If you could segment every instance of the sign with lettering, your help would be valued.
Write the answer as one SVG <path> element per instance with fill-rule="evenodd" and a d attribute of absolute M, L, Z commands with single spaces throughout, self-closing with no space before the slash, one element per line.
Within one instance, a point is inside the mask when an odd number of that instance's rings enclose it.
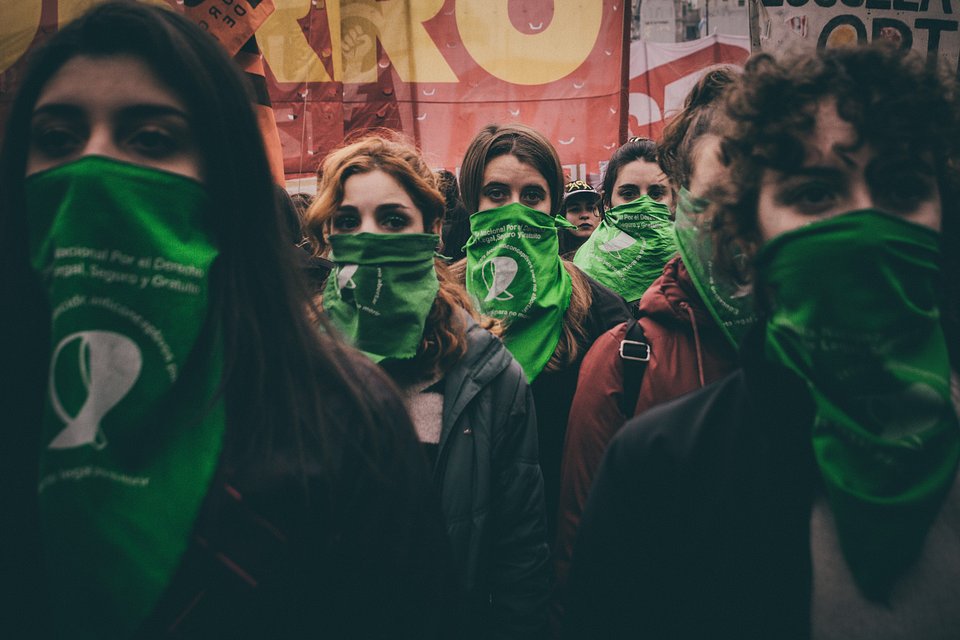
<path fill-rule="evenodd" d="M 956 8 L 956 0 L 750 0 L 756 3 L 757 20 L 752 26 L 762 51 L 777 52 L 805 46 L 823 48 L 870 42 L 880 39 L 893 41 L 902 48 L 916 50 L 953 70 L 958 70 L 958 54 L 960 50 L 960 20 Z"/>

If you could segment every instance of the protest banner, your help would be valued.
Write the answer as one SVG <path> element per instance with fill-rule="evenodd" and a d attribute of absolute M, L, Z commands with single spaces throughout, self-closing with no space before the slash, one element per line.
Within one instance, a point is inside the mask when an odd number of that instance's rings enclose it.
<path fill-rule="evenodd" d="M 277 132 L 264 134 L 291 190 L 313 191 L 316 167 L 325 154 L 353 132 L 382 127 L 403 131 L 418 143 L 433 166 L 456 170 L 466 146 L 479 129 L 490 123 L 523 122 L 543 132 L 557 148 L 569 178 L 597 182 L 608 157 L 628 135 L 659 136 L 665 116 L 681 104 L 683 96 L 705 67 L 720 63 L 742 63 L 749 49 L 744 38 L 715 36 L 688 43 L 662 44 L 627 41 L 629 4 L 621 0 L 418 0 L 149 0 L 184 13 L 218 36 L 231 40 L 228 51 L 255 29 L 260 55 L 248 37 L 236 58 L 256 85 L 260 120 L 269 125 L 271 105 Z M 0 122 L 4 117 L 30 49 L 99 0 L 40 0 L 6 7 L 0 29 Z"/>
<path fill-rule="evenodd" d="M 680 108 L 686 95 L 705 71 L 714 66 L 722 64 L 742 65 L 750 53 L 749 37 L 714 35 L 692 41 L 677 43 L 648 43 L 641 40 L 632 42 L 630 51 L 629 114 L 629 134 L 657 139 L 670 116 Z"/>
<path fill-rule="evenodd" d="M 857 43 L 864 44 L 880 39 L 893 41 L 902 48 L 916 50 L 959 73 L 960 33 L 958 26 L 959 18 L 953 7 L 954 0 L 751 0 L 755 5 L 751 18 L 752 34 L 761 51 L 777 52 L 805 47 L 829 48 Z"/>

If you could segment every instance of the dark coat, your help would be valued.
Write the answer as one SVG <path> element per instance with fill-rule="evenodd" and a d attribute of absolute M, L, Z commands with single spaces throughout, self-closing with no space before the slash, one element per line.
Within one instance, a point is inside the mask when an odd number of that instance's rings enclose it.
<path fill-rule="evenodd" d="M 543 471 L 548 523 L 548 538 L 551 542 L 555 539 L 560 479 L 560 470 L 569 412 L 576 388 L 583 355 L 572 364 L 561 371 L 541 373 L 531 384 L 536 408 L 541 467 Z M 589 284 L 592 298 L 592 303 L 584 323 L 587 338 L 581 353 L 585 354 L 593 342 L 607 330 L 632 318 L 632 311 L 622 297 L 585 275 Z"/>
<path fill-rule="evenodd" d="M 562 468 L 557 539 L 555 549 L 557 585 L 563 589 L 578 525 L 591 485 L 609 441 L 630 417 L 720 379 L 735 368 L 738 356 L 704 305 L 681 259 L 678 255 L 666 264 L 660 277 L 647 289 L 639 303 L 639 323 L 650 346 L 650 359 L 645 368 L 632 414 L 624 415 L 621 405 L 624 382 L 624 362 L 619 355 L 619 346 L 626 334 L 627 323 L 618 325 L 598 338 L 585 357 L 580 369 L 580 378 L 570 411 Z"/>
<path fill-rule="evenodd" d="M 717 383 L 651 410 L 629 422 L 611 441 L 584 511 L 571 565 L 563 629 L 565 638 L 699 638 L 787 639 L 809 637 L 812 572 L 809 533 L 812 501 L 819 483 L 810 434 L 813 406 L 801 380 L 786 369 L 763 361 L 761 348 L 747 349 L 742 355 L 744 367 Z"/>
<path fill-rule="evenodd" d="M 455 569 L 439 503 L 423 453 L 401 401 L 385 376 L 367 359 L 357 355 L 338 363 L 345 374 L 356 378 L 368 389 L 366 410 L 381 418 L 376 437 L 360 438 L 352 427 L 361 409 L 330 391 L 325 399 L 338 422 L 327 431 L 332 436 L 323 442 L 301 442 L 287 433 L 278 435 L 269 450 L 242 459 L 225 448 L 180 566 L 150 618 L 146 620 L 136 638 L 283 639 L 318 637 L 337 639 L 450 638 L 458 591 Z M 17 587 L 17 599 L 0 604 L 0 637 L 46 638 L 36 515 L 36 464 L 38 444 L 20 452 L 18 467 L 2 470 L 3 478 L 17 477 L 33 500 L 22 499 L 17 512 L 7 513 L 8 522 L 18 522 L 19 559 L 12 561 L 12 547 L 4 546 L 0 585 Z M 11 541 L 12 529 L 4 530 L 3 542 Z"/>
<path fill-rule="evenodd" d="M 535 410 L 523 370 L 499 340 L 469 319 L 467 354 L 445 374 L 442 428 L 434 475 L 468 601 L 469 613 L 461 637 L 494 638 L 534 638 L 546 621 L 546 605 L 550 589 L 550 568 L 543 494 L 543 480 L 539 466 Z"/>

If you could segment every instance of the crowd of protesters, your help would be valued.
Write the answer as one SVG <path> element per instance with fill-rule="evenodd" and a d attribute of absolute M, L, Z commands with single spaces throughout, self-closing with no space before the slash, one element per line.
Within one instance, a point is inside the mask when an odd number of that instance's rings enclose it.
<path fill-rule="evenodd" d="M 55 34 L 33 55 L 9 114 L 0 161 L 0 255 L 5 309 L 0 363 L 6 439 L 0 460 L 0 635 L 12 638 L 414 638 L 418 639 L 675 638 L 835 639 L 956 638 L 960 615 L 960 111 L 955 80 L 914 54 L 884 45 L 752 56 L 743 67 L 705 71 L 659 139 L 632 138 L 614 152 L 599 185 L 565 179 L 557 150 L 535 127 L 491 123 L 471 140 L 457 173 L 434 171 L 408 138 L 385 130 L 355 133 L 319 163 L 316 195 L 289 194 L 273 183 L 245 78 L 214 39 L 180 15 L 143 2 L 102 3 Z"/>

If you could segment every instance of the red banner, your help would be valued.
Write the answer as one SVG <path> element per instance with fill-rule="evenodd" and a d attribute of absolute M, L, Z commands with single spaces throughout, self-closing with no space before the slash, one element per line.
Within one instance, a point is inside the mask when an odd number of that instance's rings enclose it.
<path fill-rule="evenodd" d="M 648 43 L 637 41 L 631 44 L 630 67 L 629 129 L 632 135 L 644 136 L 656 139 L 662 132 L 666 120 L 681 107 L 688 92 L 707 69 L 720 64 L 742 65 L 750 53 L 749 37 L 714 35 L 694 41 L 679 43 Z"/>
<path fill-rule="evenodd" d="M 456 170 L 468 143 L 480 128 L 490 123 L 522 122 L 543 132 L 556 146 L 570 178 L 597 182 L 608 157 L 628 133 L 656 137 L 662 129 L 664 115 L 676 108 L 704 68 L 723 62 L 742 63 L 749 51 L 746 38 L 715 36 L 692 42 L 672 44 L 632 43 L 629 62 L 625 57 L 626 0 L 302 0 L 150 0 L 187 13 L 196 20 L 217 19 L 208 29 L 241 38 L 257 23 L 256 38 L 263 55 L 265 90 L 273 107 L 281 141 L 284 169 L 290 189 L 312 191 L 317 163 L 350 132 L 381 126 L 404 131 L 420 145 L 432 166 Z M 98 0 L 42 0 L 8 4 L 0 28 L 0 119 L 4 116 L 23 69 L 25 53 Z M 624 66 L 630 63 L 629 87 Z"/>

